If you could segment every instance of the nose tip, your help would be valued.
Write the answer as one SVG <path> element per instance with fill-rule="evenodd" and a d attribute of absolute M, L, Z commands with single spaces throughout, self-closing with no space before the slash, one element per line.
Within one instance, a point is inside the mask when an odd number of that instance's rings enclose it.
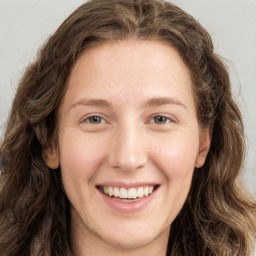
<path fill-rule="evenodd" d="M 117 168 L 123 171 L 132 171 L 136 170 L 145 166 L 147 162 L 147 155 L 144 144 L 145 144 L 142 137 L 138 134 L 130 131 L 129 134 L 124 134 L 121 136 L 116 136 L 112 144 L 112 146 L 110 150 L 109 163 L 113 168 Z"/>
<path fill-rule="evenodd" d="M 120 155 L 114 159 L 113 157 L 111 158 L 110 163 L 112 167 L 117 168 L 123 171 L 131 171 L 136 170 L 145 166 L 146 162 L 145 157 L 137 155 L 138 156 L 133 156 L 132 152 L 129 152 L 128 154 L 124 156 L 120 156 Z"/>

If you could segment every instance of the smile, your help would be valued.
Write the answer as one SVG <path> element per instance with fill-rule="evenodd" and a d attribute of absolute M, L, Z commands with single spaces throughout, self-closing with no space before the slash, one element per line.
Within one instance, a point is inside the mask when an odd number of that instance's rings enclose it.
<path fill-rule="evenodd" d="M 99 192 L 100 197 L 106 204 L 109 207 L 113 210 L 117 211 L 121 213 L 129 214 L 141 211 L 147 207 L 154 199 L 158 193 L 157 192 L 160 185 L 158 184 L 152 185 L 154 184 L 147 184 L 125 185 L 119 184 L 119 186 L 116 184 L 104 184 L 95 186 Z"/>
<path fill-rule="evenodd" d="M 123 187 L 119 188 L 120 187 L 113 187 L 109 186 L 107 187 L 99 186 L 100 191 L 106 195 L 110 197 L 112 197 L 122 199 L 132 199 L 132 200 L 141 198 L 146 197 L 152 194 L 155 188 L 155 186 L 141 186 L 136 188 L 134 187 L 127 189 Z"/>

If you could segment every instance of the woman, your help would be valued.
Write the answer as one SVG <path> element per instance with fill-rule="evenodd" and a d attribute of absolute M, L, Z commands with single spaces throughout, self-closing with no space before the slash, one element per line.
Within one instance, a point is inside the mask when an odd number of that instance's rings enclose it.
<path fill-rule="evenodd" d="M 37 59 L 27 70 L 18 88 L 1 147 L 1 151 L 6 161 L 6 168 L 1 177 L 0 210 L 0 255 L 75 255 L 251 255 L 256 232 L 255 201 L 245 189 L 240 179 L 245 149 L 241 114 L 231 96 L 229 76 L 226 68 L 214 51 L 210 36 L 193 18 L 172 4 L 157 0 L 93 0 L 83 5 L 68 18 L 48 41 L 40 52 Z"/>

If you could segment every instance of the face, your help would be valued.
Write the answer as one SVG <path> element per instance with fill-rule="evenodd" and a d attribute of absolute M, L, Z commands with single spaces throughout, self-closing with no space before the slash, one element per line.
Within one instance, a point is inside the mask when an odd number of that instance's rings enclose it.
<path fill-rule="evenodd" d="M 190 188 L 194 168 L 203 166 L 209 147 L 209 132 L 199 125 L 189 72 L 176 50 L 164 43 L 153 41 L 128 40 L 112 43 L 108 43 L 86 50 L 77 61 L 71 73 L 67 91 L 58 112 L 59 145 L 47 150 L 47 165 L 54 169 L 60 164 L 64 188 L 72 208 L 71 216 L 72 232 L 79 235 L 106 245 L 116 247 L 123 250 L 142 247 L 154 243 L 167 242 L 170 226 L 184 204 Z"/>

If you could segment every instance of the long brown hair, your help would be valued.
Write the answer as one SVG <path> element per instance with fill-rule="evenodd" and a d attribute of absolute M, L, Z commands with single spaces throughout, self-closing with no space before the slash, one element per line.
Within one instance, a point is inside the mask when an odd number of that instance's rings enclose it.
<path fill-rule="evenodd" d="M 62 186 L 60 170 L 50 170 L 46 165 L 43 158 L 43 151 L 56 136 L 57 125 L 56 112 L 66 90 L 71 69 L 82 52 L 93 45 L 132 37 L 141 40 L 162 40 L 177 49 L 190 71 L 198 110 L 198 120 L 212 131 L 212 143 L 205 165 L 199 169 L 195 169 L 190 192 L 183 208 L 172 224 L 169 241 L 167 255 L 200 256 L 209 255 L 251 256 L 256 233 L 256 204 L 241 182 L 240 176 L 243 166 L 245 148 L 242 118 L 238 108 L 232 99 L 229 76 L 226 68 L 221 60 L 214 52 L 214 48 L 209 35 L 193 17 L 172 4 L 159 0 L 92 0 L 78 8 L 71 16 L 67 18 L 41 49 L 35 62 L 28 67 L 18 87 L 1 146 L 1 152 L 6 162 L 6 167 L 0 179 L 0 251 L 2 256 L 19 256 L 23 255 L 42 256 L 58 255 L 67 256 L 72 255 L 69 234 L 70 211 L 69 204 Z"/>

